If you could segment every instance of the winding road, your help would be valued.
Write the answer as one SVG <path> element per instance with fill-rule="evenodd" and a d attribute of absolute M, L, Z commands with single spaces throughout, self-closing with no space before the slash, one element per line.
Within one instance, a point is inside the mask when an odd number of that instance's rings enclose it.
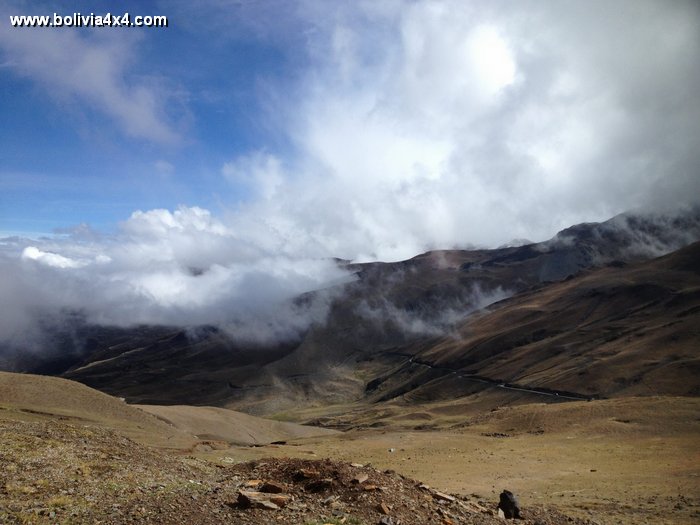
<path fill-rule="evenodd" d="M 506 390 L 522 392 L 551 397 L 561 400 L 577 401 L 599 399 L 599 396 L 590 396 L 573 392 L 544 388 L 531 387 L 527 385 L 521 385 L 505 381 L 472 374 L 466 374 L 460 371 L 448 367 L 436 366 L 428 362 L 421 360 L 414 355 L 404 354 L 396 352 L 387 352 L 384 354 L 406 357 L 409 359 L 403 365 L 421 366 L 429 369 L 441 371 L 451 375 L 455 375 L 461 379 L 468 381 L 483 383 L 498 388 Z"/>

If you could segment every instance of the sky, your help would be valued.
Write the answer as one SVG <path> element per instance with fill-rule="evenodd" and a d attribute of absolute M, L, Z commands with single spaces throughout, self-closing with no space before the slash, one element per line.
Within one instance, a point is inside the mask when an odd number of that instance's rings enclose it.
<path fill-rule="evenodd" d="M 57 309 L 87 306 L 107 321 L 205 319 L 214 309 L 248 310 L 252 300 L 262 311 L 276 301 L 344 279 L 327 259 L 334 256 L 359 261 L 404 259 L 433 248 L 494 247 L 515 239 L 545 240 L 572 223 L 602 220 L 631 209 L 670 209 L 697 202 L 700 191 L 700 3 L 690 0 L 501 1 L 497 0 L 227 0 L 128 2 L 8 1 L 0 8 L 0 262 L 4 265 L 3 300 L 36 295 Z M 167 15 L 168 28 L 10 28 L 9 15 L 54 13 Z M 25 319 L 36 305 L 27 299 L 16 315 Z M 113 313 L 130 300 L 139 314 Z"/>

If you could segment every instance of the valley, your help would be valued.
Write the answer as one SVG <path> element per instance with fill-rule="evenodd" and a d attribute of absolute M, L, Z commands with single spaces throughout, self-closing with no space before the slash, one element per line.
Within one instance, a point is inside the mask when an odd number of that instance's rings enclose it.
<path fill-rule="evenodd" d="M 527 524 L 691 524 L 700 519 L 700 353 L 700 242 L 685 244 L 675 232 L 678 227 L 697 240 L 698 217 L 662 230 L 634 217 L 621 216 L 605 223 L 574 226 L 544 243 L 490 250 L 446 250 L 429 252 L 402 262 L 357 264 L 338 261 L 354 277 L 351 281 L 294 299 L 300 308 L 324 302 L 329 306 L 325 323 L 313 323 L 296 339 L 263 344 L 239 341 L 222 327 L 139 326 L 130 328 L 89 325 L 73 314 L 43 355 L 2 354 L 8 372 L 0 372 L 0 523 L 142 522 L 147 523 L 363 523 L 428 523 L 500 523 L 495 507 L 503 489 L 517 493 Z M 267 482 L 282 483 L 280 505 L 241 503 L 241 494 Z M 325 472 L 331 478 L 305 478 L 306 472 Z M 356 473 L 375 482 L 352 482 Z M 255 480 L 257 474 L 280 478 Z"/>

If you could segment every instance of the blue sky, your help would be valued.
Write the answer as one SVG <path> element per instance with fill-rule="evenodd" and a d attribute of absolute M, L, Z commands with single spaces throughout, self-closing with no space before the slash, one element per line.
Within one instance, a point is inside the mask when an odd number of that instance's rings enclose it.
<path fill-rule="evenodd" d="M 403 257 L 433 246 L 492 245 L 518 237 L 541 239 L 574 222 L 602 219 L 628 209 L 678 203 L 697 189 L 697 85 L 698 5 L 692 2 L 630 1 L 608 2 L 490 2 L 482 1 L 208 0 L 196 3 L 175 0 L 166 2 L 11 2 L 2 8 L 3 29 L 0 35 L 0 231 L 30 236 L 85 223 L 102 232 L 113 232 L 136 211 L 201 206 L 237 229 L 254 214 L 267 230 L 287 224 L 286 237 L 307 236 L 309 242 L 345 257 Z M 112 12 L 169 16 L 169 28 L 96 28 L 10 29 L 9 14 L 76 13 Z"/>
<path fill-rule="evenodd" d="M 180 204 L 203 206 L 217 210 L 245 197 L 245 193 L 220 176 L 222 163 L 249 150 L 284 147 L 284 140 L 262 116 L 260 89 L 267 84 L 278 86 L 294 81 L 296 56 L 274 39 L 258 37 L 244 18 L 246 10 L 231 3 L 231 27 L 217 25 L 215 8 L 208 17 L 205 3 L 197 15 L 173 2 L 116 2 L 30 3 L 3 8 L 3 32 L 12 31 L 17 42 L 4 45 L 0 81 L 2 125 L 0 129 L 0 153 L 1 165 L 0 229 L 10 232 L 50 232 L 55 228 L 86 222 L 97 228 L 112 228 L 136 209 L 173 208 Z M 102 13 L 118 9 L 120 13 L 168 15 L 169 28 L 117 29 L 8 29 L 7 14 Z M 145 90 L 154 100 L 154 105 L 132 103 L 136 110 L 150 112 L 152 121 L 135 131 L 116 114 L 136 90 Z M 105 81 L 84 92 L 69 82 L 55 82 L 60 77 L 90 74 L 90 67 L 96 68 L 112 67 Z M 67 43 L 64 56 L 48 58 L 47 68 L 56 67 L 54 73 L 38 72 L 31 59 Z M 80 73 L 76 69 L 88 53 L 97 49 L 103 54 L 98 60 L 107 64 L 93 64 Z M 55 37 L 46 43 L 36 41 Z"/>
<path fill-rule="evenodd" d="M 298 293 L 326 287 L 347 277 L 329 259 L 401 260 L 435 248 L 495 247 L 515 239 L 544 240 L 574 223 L 603 220 L 627 210 L 674 210 L 697 203 L 700 192 L 700 4 L 695 0 L 516 0 L 177 0 L 146 2 L 52 2 L 9 0 L 0 7 L 0 298 L 14 306 L 0 321 L 0 340 L 30 329 L 39 312 L 88 311 L 93 322 L 225 323 L 233 319 L 257 333 L 279 333 L 305 326 L 309 315 L 287 311 L 260 324 L 249 313 L 271 311 Z M 168 16 L 168 28 L 10 28 L 9 15 L 77 12 Z"/>

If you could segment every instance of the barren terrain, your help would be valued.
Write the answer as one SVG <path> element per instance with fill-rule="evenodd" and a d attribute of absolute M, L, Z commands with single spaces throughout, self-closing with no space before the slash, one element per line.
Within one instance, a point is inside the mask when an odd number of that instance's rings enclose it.
<path fill-rule="evenodd" d="M 642 223 L 628 231 L 630 218 L 572 227 L 547 243 L 495 250 L 430 252 L 400 263 L 343 264 L 358 277 L 332 302 L 327 323 L 312 326 L 299 340 L 265 348 L 240 346 L 215 326 L 193 330 L 169 327 L 124 328 L 81 326 L 61 340 L 86 342 L 71 355 L 52 354 L 35 365 L 83 381 L 0 372 L 0 523 L 273 523 L 383 525 L 500 523 L 495 509 L 504 488 L 518 495 L 526 524 L 692 524 L 700 522 L 700 359 L 700 242 L 653 260 L 632 250 L 640 236 L 649 241 L 650 229 Z M 492 301 L 506 285 L 514 295 L 485 306 L 484 294 Z M 458 318 L 449 327 L 439 323 L 449 312 Z"/>
<path fill-rule="evenodd" d="M 0 411 L 0 523 L 80 523 L 98 521 L 109 523 L 323 523 L 346 518 L 346 523 L 376 524 L 385 515 L 407 523 L 491 523 L 500 492 L 505 488 L 516 493 L 529 523 L 572 523 L 567 516 L 595 524 L 692 524 L 700 520 L 700 399 L 677 397 L 628 398 L 582 402 L 515 404 L 484 412 L 473 398 L 415 406 L 399 403 L 370 406 L 343 406 L 287 413 L 285 417 L 314 418 L 327 424 L 354 428 L 341 433 L 320 431 L 316 437 L 289 437 L 276 444 L 238 445 L 228 432 L 236 421 L 227 410 L 186 407 L 157 408 L 188 429 L 189 433 L 118 400 L 66 380 L 6 374 Z M 283 484 L 295 503 L 283 510 L 244 509 L 237 505 L 239 490 L 253 490 L 260 476 Z M 293 482 L 294 472 L 302 467 L 287 458 L 340 460 L 326 467 L 335 484 L 318 495 Z M 378 488 L 365 491 L 351 484 L 353 469 L 365 470 Z M 247 431 L 267 433 L 279 423 L 249 418 Z M 431 491 L 457 496 L 460 503 L 438 500 Z M 203 413 L 207 424 L 194 436 Z M 416 479 L 432 487 L 418 490 Z M 13 407 L 8 401 L 11 382 Z"/>

